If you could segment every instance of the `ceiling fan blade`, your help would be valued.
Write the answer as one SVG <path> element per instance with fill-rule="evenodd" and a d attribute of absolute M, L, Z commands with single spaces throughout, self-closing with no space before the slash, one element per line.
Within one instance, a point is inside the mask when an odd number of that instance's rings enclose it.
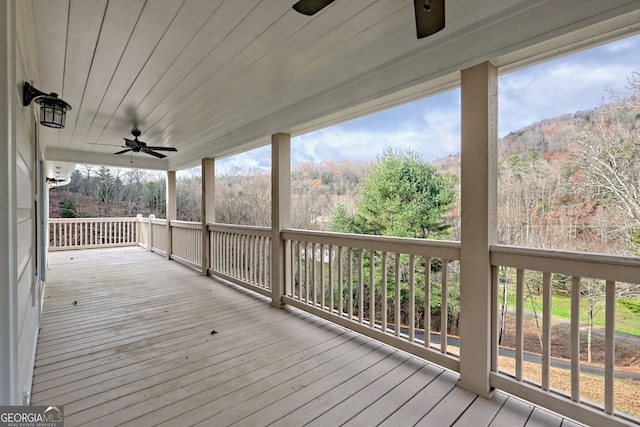
<path fill-rule="evenodd" d="M 420 39 L 433 34 L 441 30 L 445 27 L 445 0 L 414 0 L 415 15 L 417 38 Z M 426 8 L 430 9 L 427 12 Z"/>
<path fill-rule="evenodd" d="M 151 150 L 162 151 L 168 151 L 175 152 L 179 151 L 175 148 L 173 147 L 152 146 L 147 146 L 146 148 Z"/>
<path fill-rule="evenodd" d="M 300 0 L 293 5 L 293 9 L 298 12 L 305 15 L 310 16 L 315 14 L 336 0 Z"/>
<path fill-rule="evenodd" d="M 115 153 L 112 154 L 122 154 L 133 150 L 132 148 L 129 148 L 122 150 Z"/>
<path fill-rule="evenodd" d="M 136 140 L 132 140 L 127 138 L 123 138 L 125 141 L 126 146 L 133 148 L 138 147 L 140 146 Z"/>
<path fill-rule="evenodd" d="M 142 150 L 143 152 L 154 156 L 158 158 L 165 158 L 166 156 L 160 153 L 158 153 L 147 148 Z"/>

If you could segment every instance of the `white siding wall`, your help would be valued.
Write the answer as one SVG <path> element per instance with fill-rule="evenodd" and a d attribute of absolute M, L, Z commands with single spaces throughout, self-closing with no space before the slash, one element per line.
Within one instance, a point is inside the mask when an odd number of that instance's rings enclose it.
<path fill-rule="evenodd" d="M 14 130 L 16 102 L 15 76 L 15 15 L 14 2 L 0 2 L 0 183 L 0 253 L 0 404 L 18 404 L 17 367 L 16 275 L 15 249 L 16 245 L 15 180 L 15 141 Z"/>
<path fill-rule="evenodd" d="M 15 100 L 18 104 L 16 108 L 16 205 L 17 249 L 16 253 L 17 273 L 17 374 L 18 398 L 23 404 L 27 403 L 30 395 L 43 289 L 42 283 L 36 272 L 36 241 L 35 237 L 36 215 L 35 205 L 36 197 L 36 173 L 38 162 L 37 153 L 42 151 L 36 149 L 37 145 L 34 121 L 34 106 L 23 107 L 21 103 L 21 93 L 19 89 Z M 16 87 L 20 87 L 23 81 L 33 81 L 38 88 L 38 71 L 36 67 L 36 54 L 35 37 L 30 2 L 17 1 L 17 12 Z"/>

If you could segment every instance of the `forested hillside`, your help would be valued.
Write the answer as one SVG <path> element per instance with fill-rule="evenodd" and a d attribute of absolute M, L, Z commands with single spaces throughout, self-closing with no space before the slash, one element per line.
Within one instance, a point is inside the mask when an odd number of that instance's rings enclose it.
<path fill-rule="evenodd" d="M 624 254 L 638 254 L 640 247 L 640 138 L 637 128 L 640 124 L 639 83 L 636 75 L 629 82 L 629 92 L 625 97 L 591 110 L 544 120 L 509 134 L 499 141 L 499 241 L 506 244 Z M 164 216 L 165 186 L 163 174 L 142 171 L 81 166 L 73 173 L 71 185 L 51 190 L 51 217 L 134 216 L 138 214 Z M 362 186 L 372 162 L 344 162 L 299 163 L 292 166 L 292 223 L 297 228 L 329 230 L 334 210 L 337 206 L 353 214 L 362 198 Z M 218 176 L 216 183 L 216 221 L 224 223 L 270 226 L 270 175 L 261 171 L 241 170 L 233 174 Z M 200 176 L 198 169 L 178 174 L 177 191 L 179 220 L 200 221 Z M 431 163 L 445 176 L 457 176 L 460 171 L 460 156 L 452 156 Z M 459 190 L 453 206 L 445 216 L 452 228 L 445 238 L 458 239 Z"/>
<path fill-rule="evenodd" d="M 154 214 L 159 217 L 164 217 L 165 193 L 165 179 L 163 174 L 139 170 L 118 169 L 83 165 L 74 171 L 69 185 L 50 190 L 50 217 L 74 217 L 129 216 Z M 371 162 L 345 162 L 300 163 L 292 167 L 292 221 L 295 228 L 328 229 L 332 211 L 337 202 L 351 207 L 359 196 L 359 184 Z M 271 224 L 270 174 L 262 171 L 239 170 L 232 174 L 216 176 L 216 221 L 223 223 L 266 226 Z M 198 168 L 178 175 L 177 184 L 178 219 L 188 221 L 200 221 L 200 206 L 201 178 Z"/>

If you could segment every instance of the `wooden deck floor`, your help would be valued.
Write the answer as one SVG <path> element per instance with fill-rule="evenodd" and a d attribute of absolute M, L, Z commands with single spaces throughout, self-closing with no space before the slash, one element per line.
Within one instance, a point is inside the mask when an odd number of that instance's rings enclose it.
<path fill-rule="evenodd" d="M 313 425 L 318 426 L 448 426 L 573 426 L 577 425 L 512 397 L 499 393 L 488 401 L 456 387 L 457 375 L 294 309 L 273 309 L 264 298 L 204 276 L 179 264 L 137 248 L 52 252 L 34 375 L 32 405 L 64 405 L 66 426 L 190 426 L 259 426 L 268 425 L 291 426 Z"/>

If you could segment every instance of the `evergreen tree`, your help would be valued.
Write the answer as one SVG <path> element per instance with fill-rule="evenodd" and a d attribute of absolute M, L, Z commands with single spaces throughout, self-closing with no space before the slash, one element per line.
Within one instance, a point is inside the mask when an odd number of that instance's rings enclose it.
<path fill-rule="evenodd" d="M 452 225 L 447 223 L 445 214 L 454 207 L 456 195 L 453 179 L 439 173 L 435 167 L 422 160 L 418 154 L 410 151 L 402 153 L 387 148 L 367 174 L 362 186 L 363 200 L 357 205 L 355 215 L 351 218 L 341 206 L 334 211 L 333 227 L 335 231 L 350 232 L 365 234 L 425 238 L 442 238 L 451 231 Z"/>
<path fill-rule="evenodd" d="M 114 200 L 116 195 L 116 183 L 114 178 L 109 168 L 105 166 L 99 168 L 97 175 L 97 183 L 95 191 L 94 196 L 98 202 L 109 202 Z"/>
<path fill-rule="evenodd" d="M 80 215 L 78 215 L 76 207 L 74 201 L 69 199 L 65 199 L 61 204 L 60 215 L 63 218 L 76 218 Z"/>
<path fill-rule="evenodd" d="M 435 167 L 422 160 L 418 154 L 410 151 L 401 153 L 387 148 L 368 172 L 362 184 L 362 201 L 356 205 L 356 214 L 350 215 L 341 203 L 334 209 L 332 217 L 332 230 L 340 232 L 418 238 L 441 238 L 447 235 L 453 227 L 446 222 L 445 214 L 453 208 L 456 198 L 454 179 L 439 173 Z M 439 283 L 424 283 L 424 271 L 429 268 L 440 273 L 441 264 L 432 264 L 430 260 L 423 258 L 417 261 L 416 288 L 417 311 L 422 313 L 429 309 L 436 324 L 428 326 L 422 325 L 418 319 L 418 327 L 439 329 L 439 320 L 443 309 L 439 297 Z M 396 291 L 396 274 L 400 275 L 399 282 L 403 308 L 408 302 L 408 289 L 409 263 L 406 255 L 400 258 L 400 271 L 387 271 L 386 281 L 376 272 L 375 285 L 376 307 L 380 307 L 382 299 L 392 299 Z M 459 308 L 457 283 L 450 283 L 448 307 L 450 332 L 456 331 Z M 368 272 L 372 262 L 376 264 L 376 271 L 380 272 L 383 259 L 366 251 L 363 258 L 363 271 Z M 431 307 L 424 307 L 424 292 L 431 292 Z M 387 267 L 395 261 L 392 254 L 386 254 Z M 402 321 L 407 321 L 407 312 L 402 309 L 400 314 Z M 365 310 L 365 315 L 379 317 L 380 313 L 370 313 Z M 365 284 L 365 294 L 374 291 Z M 393 309 L 389 309 L 388 316 L 394 316 Z"/>

